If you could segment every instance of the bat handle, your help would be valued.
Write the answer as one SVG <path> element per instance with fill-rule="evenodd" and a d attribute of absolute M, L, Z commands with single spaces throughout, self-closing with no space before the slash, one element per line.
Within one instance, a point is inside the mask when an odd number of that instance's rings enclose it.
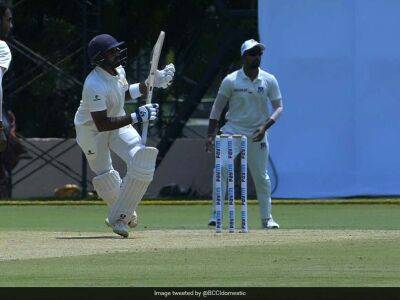
<path fill-rule="evenodd" d="M 145 122 L 143 122 L 142 127 L 142 135 L 141 140 L 143 145 L 146 145 L 147 140 L 148 130 L 149 122 L 147 121 Z"/>

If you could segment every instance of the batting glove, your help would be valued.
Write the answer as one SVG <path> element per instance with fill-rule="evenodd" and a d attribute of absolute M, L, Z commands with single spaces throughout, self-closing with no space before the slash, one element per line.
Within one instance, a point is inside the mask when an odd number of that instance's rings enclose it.
<path fill-rule="evenodd" d="M 164 89 L 168 87 L 172 82 L 174 76 L 175 70 L 175 66 L 171 63 L 166 66 L 163 70 L 156 70 L 155 75 L 154 82 L 154 86 L 158 88 L 162 88 Z"/>
<path fill-rule="evenodd" d="M 142 123 L 148 121 L 152 121 L 157 119 L 158 110 L 159 106 L 156 102 L 152 104 L 148 104 L 141 106 L 135 110 L 135 112 L 131 114 L 131 116 L 133 124 L 138 123 Z"/>

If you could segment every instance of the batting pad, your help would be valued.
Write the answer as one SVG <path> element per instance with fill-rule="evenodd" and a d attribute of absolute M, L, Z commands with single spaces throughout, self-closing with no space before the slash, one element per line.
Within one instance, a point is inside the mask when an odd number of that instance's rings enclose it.
<path fill-rule="evenodd" d="M 99 196 L 110 206 L 117 201 L 120 192 L 120 188 L 122 181 L 119 174 L 116 170 L 111 170 L 95 177 L 94 177 L 92 181 L 94 188 Z"/>
<path fill-rule="evenodd" d="M 127 175 L 125 177 L 122 182 L 121 191 L 118 199 L 111 207 L 108 218 L 111 224 L 115 224 L 116 221 L 121 220 L 127 223 L 131 219 L 127 216 L 131 216 L 137 207 L 153 178 L 158 150 L 152 147 L 145 147 L 138 150 L 135 154 L 128 167 Z"/>

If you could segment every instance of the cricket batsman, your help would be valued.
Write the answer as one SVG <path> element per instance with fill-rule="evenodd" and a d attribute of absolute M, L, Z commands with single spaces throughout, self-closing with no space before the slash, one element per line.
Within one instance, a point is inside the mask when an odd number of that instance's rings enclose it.
<path fill-rule="evenodd" d="M 10 49 L 5 41 L 7 38 L 13 26 L 12 23 L 12 14 L 10 8 L 4 4 L 0 2 L 0 152 L 2 152 L 6 149 L 7 143 L 7 139 L 4 131 L 3 122 L 3 94 L 2 83 L 3 77 L 10 65 L 12 57 Z"/>
<path fill-rule="evenodd" d="M 129 227 L 135 227 L 137 223 L 136 209 L 153 178 L 158 149 L 142 145 L 140 135 L 131 125 L 156 120 L 158 112 L 158 104 L 154 103 L 141 106 L 133 113 L 127 115 L 124 110 L 124 101 L 137 98 L 147 93 L 147 87 L 146 82 L 128 84 L 123 64 L 126 59 L 126 49 L 121 48 L 124 42 L 119 42 L 113 37 L 107 34 L 101 34 L 93 38 L 88 44 L 88 55 L 94 68 L 85 80 L 80 105 L 75 115 L 76 140 L 86 157 L 91 170 L 96 174 L 92 182 L 97 194 L 107 203 L 109 210 L 106 222 L 112 228 L 113 232 L 124 237 L 129 237 Z M 160 88 L 167 88 L 171 83 L 174 76 L 175 69 L 173 64 L 169 64 L 162 70 L 156 72 L 154 86 Z M 114 152 L 126 163 L 127 171 L 126 176 L 121 180 L 119 173 L 113 168 L 110 151 Z"/>
<path fill-rule="evenodd" d="M 208 137 L 206 143 L 206 151 L 211 152 L 212 145 L 219 130 L 219 119 L 224 108 L 228 104 L 229 108 L 226 114 L 226 123 L 221 129 L 222 134 L 240 134 L 248 137 L 248 166 L 254 180 L 260 211 L 260 215 L 262 228 L 269 229 L 279 229 L 278 223 L 273 220 L 271 212 L 271 182 L 267 171 L 269 150 L 267 135 L 267 130 L 277 121 L 283 110 L 282 98 L 276 78 L 260 68 L 261 57 L 266 46 L 252 39 L 244 42 L 241 47 L 242 68 L 226 76 L 222 82 L 210 114 L 208 132 Z M 222 164 L 222 199 L 225 199 L 227 179 L 227 168 L 226 153 L 220 156 L 226 159 Z M 209 221 L 209 226 L 215 226 L 216 221 L 215 210 L 215 180 L 214 178 L 213 195 L 214 205 L 212 215 Z M 239 141 L 234 141 L 233 150 L 235 157 L 240 151 Z M 273 110 L 271 114 L 267 103 L 270 102 Z M 226 147 L 222 147 L 222 151 L 226 151 Z"/>

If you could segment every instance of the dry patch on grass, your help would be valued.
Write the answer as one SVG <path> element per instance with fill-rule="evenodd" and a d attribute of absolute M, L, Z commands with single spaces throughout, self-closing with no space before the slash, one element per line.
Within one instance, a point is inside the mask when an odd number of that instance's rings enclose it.
<path fill-rule="evenodd" d="M 0 231 L 0 260 L 7 260 L 75 256 L 110 253 L 144 251 L 156 251 L 172 249 L 183 249 L 229 247 L 248 245 L 271 245 L 301 243 L 318 243 L 330 241 L 350 241 L 368 239 L 378 240 L 398 240 L 400 236 L 400 230 L 391 230 L 387 231 L 381 230 L 272 230 L 268 231 L 254 230 L 246 234 L 230 234 L 226 232 L 217 235 L 211 230 L 151 230 L 132 232 L 130 238 L 124 239 L 112 234 L 85 232 L 74 232 Z"/>

